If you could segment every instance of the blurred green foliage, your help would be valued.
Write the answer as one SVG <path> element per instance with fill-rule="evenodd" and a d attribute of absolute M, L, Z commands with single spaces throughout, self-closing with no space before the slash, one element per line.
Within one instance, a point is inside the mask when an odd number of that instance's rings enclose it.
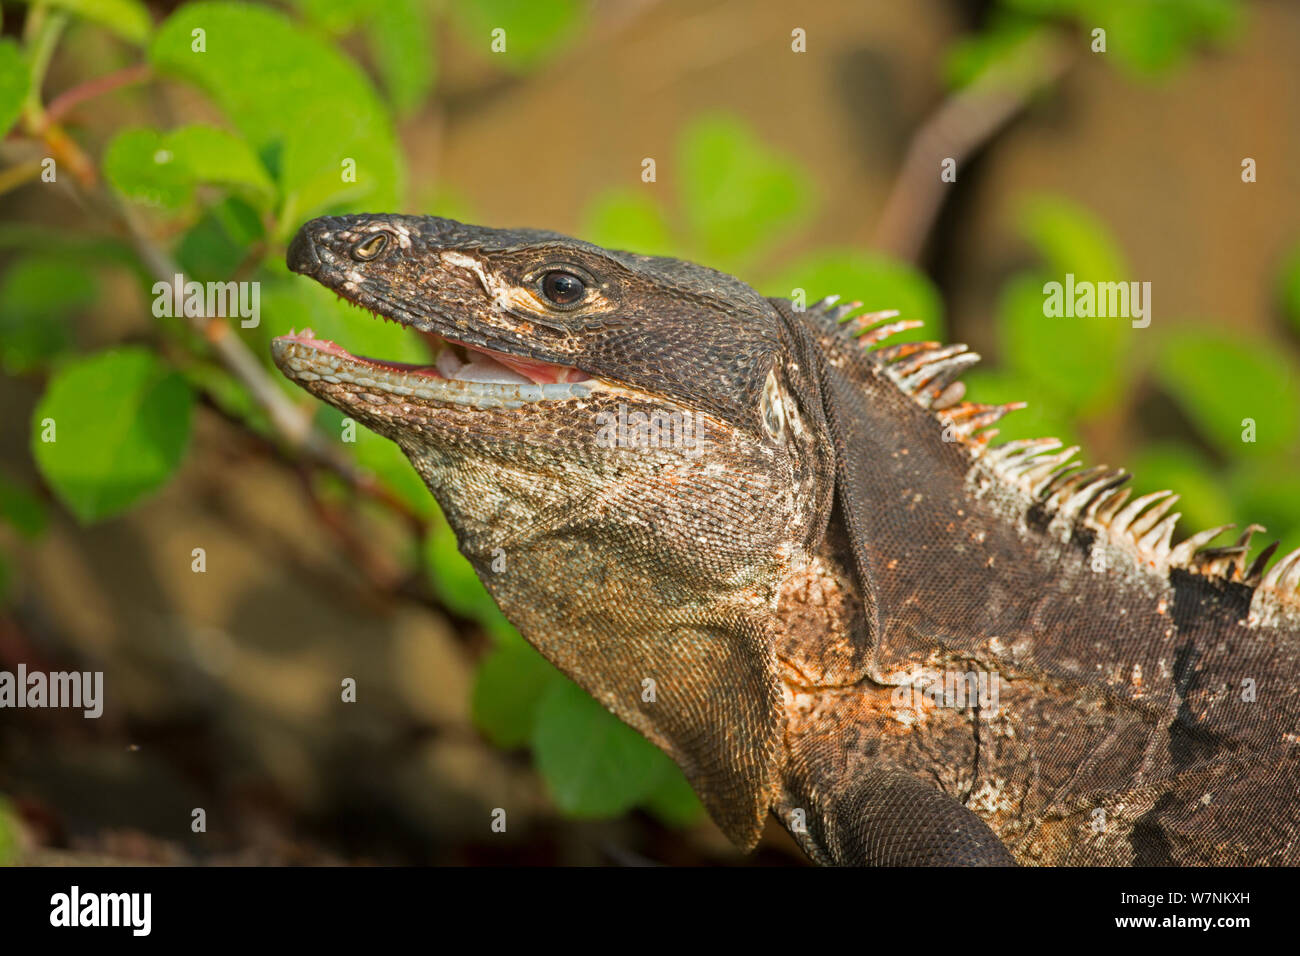
<path fill-rule="evenodd" d="M 1066 27 L 1075 30 L 1079 36 L 1071 42 L 1082 50 L 1094 51 L 1094 30 L 1105 30 L 1105 55 L 1112 56 L 1127 76 L 1150 79 L 1166 75 L 1200 48 L 1221 46 L 1232 40 L 1242 28 L 1243 14 L 1239 0 L 999 0 L 986 15 L 983 29 L 951 45 L 943 69 L 950 86 L 961 88 L 985 80 L 996 81 L 998 74 L 1025 67 L 1033 57 L 1044 55 L 1041 40 L 1047 32 Z"/>
<path fill-rule="evenodd" d="M 270 334 L 306 325 L 360 353 L 407 361 L 425 361 L 422 343 L 393 324 L 369 320 L 316 284 L 291 278 L 282 263 L 284 240 L 310 215 L 404 208 L 406 174 L 394 130 L 430 97 L 437 79 L 432 36 L 445 28 L 488 57 L 491 31 L 501 25 L 509 38 L 503 68 L 524 73 L 560 52 L 586 28 L 586 6 L 574 0 L 490 0 L 442 5 L 413 0 L 291 0 L 291 12 L 233 2 L 183 4 L 157 26 L 136 0 L 65 0 L 47 5 L 100 25 L 139 49 L 162 81 L 185 83 L 208 97 L 225 124 L 123 128 L 97 162 L 115 197 L 171 242 L 170 253 L 193 279 L 257 279 L 267 323 L 236 330 L 265 361 Z M 1226 332 L 1222 322 L 1134 330 L 1116 319 L 1044 319 L 1043 283 L 1066 274 L 1108 280 L 1130 279 L 1123 253 L 1097 218 L 1065 198 L 1039 195 L 1022 204 L 1015 226 L 1037 263 L 1006 281 L 995 313 L 1000 361 L 966 376 L 974 400 L 1034 402 L 1001 424 L 1004 437 L 1058 436 L 1070 442 L 1113 423 L 1156 389 L 1178 408 L 1191 431 L 1161 436 L 1136 456 L 1138 489 L 1179 488 L 1190 527 L 1258 517 L 1284 536 L 1300 535 L 1297 366 L 1295 349 Z M 124 243 L 26 229 L 0 232 L 0 245 L 21 248 L 0 280 L 0 361 L 9 374 L 45 375 L 45 393 L 33 416 L 31 450 L 41 474 L 60 503 L 84 523 L 119 515 L 167 481 L 184 459 L 198 394 L 260 434 L 273 435 L 264 412 L 182 319 L 159 318 L 154 341 L 79 355 L 73 319 L 99 300 L 101 272 L 127 267 L 148 296 L 152 281 Z M 858 248 L 817 246 L 791 259 L 792 242 L 809 239 L 821 199 L 809 173 L 732 116 L 705 114 L 684 125 L 676 154 L 676 196 L 627 187 L 599 194 L 588 206 L 579 233 L 599 245 L 691 258 L 739 274 L 767 294 L 816 300 L 831 293 L 927 323 L 895 340 L 944 339 L 945 319 L 940 293 L 917 268 Z M 699 820 L 702 809 L 676 766 L 542 659 L 508 624 L 460 553 L 433 500 L 396 445 L 358 428 L 355 441 L 338 446 L 430 525 L 409 561 L 424 569 L 431 591 L 455 614 L 478 622 L 492 640 L 472 693 L 473 720 L 501 748 L 530 748 L 559 809 L 577 816 L 609 816 L 639 805 L 675 826 Z M 1003 0 L 983 32 L 954 46 L 948 64 L 950 80 L 960 86 L 1017 57 L 1044 24 L 1106 25 L 1121 64 L 1144 73 L 1175 63 L 1197 44 L 1228 36 L 1238 20 L 1232 0 L 1101 2 L 1097 0 Z M 0 39 L 0 130 L 37 124 L 27 91 L 40 88 L 50 30 L 35 30 L 27 46 Z M 26 536 L 40 535 L 47 519 L 38 493 L 0 475 L 0 519 Z M 1278 272 L 1283 313 L 1300 329 L 1299 244 Z M 336 410 L 320 405 L 315 422 L 327 436 L 342 436 L 344 421 Z M 352 40 L 379 83 L 339 45 Z M 1243 418 L 1256 422 L 1256 442 L 1241 441 Z M 58 442 L 40 440 L 47 418 L 56 422 Z M 5 812 L 0 806 L 0 860 L 6 852 Z M 456 198 L 440 193 L 438 212 L 456 209 Z M 0 601 L 12 568 L 0 561 Z"/>
<path fill-rule="evenodd" d="M 181 462 L 189 440 L 193 396 L 182 377 L 153 352 L 139 347 L 122 347 L 66 360 L 51 377 L 44 395 L 32 414 L 31 449 L 38 467 L 61 502 L 83 522 L 95 521 L 121 512 L 169 479 Z"/>
<path fill-rule="evenodd" d="M 29 73 L 23 52 L 17 43 L 8 37 L 0 38 L 0 136 L 7 134 L 19 117 L 29 86 Z"/>

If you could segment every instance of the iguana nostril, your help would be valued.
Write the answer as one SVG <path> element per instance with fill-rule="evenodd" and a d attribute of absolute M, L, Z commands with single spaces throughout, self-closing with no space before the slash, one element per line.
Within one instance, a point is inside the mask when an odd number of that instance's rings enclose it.
<path fill-rule="evenodd" d="M 286 262 L 290 270 L 297 273 L 308 275 L 313 275 L 320 269 L 321 261 L 316 250 L 314 241 L 308 232 L 309 224 L 298 231 L 288 247 L 286 255 Z"/>

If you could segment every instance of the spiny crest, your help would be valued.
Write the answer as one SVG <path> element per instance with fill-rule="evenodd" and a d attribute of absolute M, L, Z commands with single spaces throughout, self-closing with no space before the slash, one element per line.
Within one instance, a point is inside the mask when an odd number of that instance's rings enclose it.
<path fill-rule="evenodd" d="M 990 427 L 1009 412 L 1025 407 L 1025 402 L 991 405 L 963 401 L 965 387 L 958 376 L 980 359 L 964 345 L 926 342 L 881 346 L 882 342 L 903 331 L 923 327 L 919 320 L 899 320 L 895 310 L 856 314 L 861 302 L 842 304 L 832 295 L 810 307 L 857 340 L 887 377 L 944 425 L 947 433 L 971 450 L 973 457 L 1017 495 L 1024 513 L 1035 507 L 1049 518 L 1048 530 L 1067 541 L 1079 527 L 1090 529 L 1105 541 L 1126 551 L 1140 564 L 1167 577 L 1174 568 L 1255 588 L 1249 623 L 1273 623 L 1283 611 L 1300 615 L 1300 548 L 1267 567 L 1278 548 L 1276 540 L 1247 565 L 1251 537 L 1265 528 L 1251 523 L 1231 546 L 1207 547 L 1212 540 L 1236 526 L 1230 524 L 1202 531 L 1173 546 L 1172 539 L 1181 512 L 1170 513 L 1180 496 L 1166 490 L 1131 499 L 1130 473 L 1104 466 L 1085 467 L 1075 459 L 1079 446 L 1064 447 L 1056 438 L 1008 441 L 993 448 L 988 444 L 998 431 Z"/>

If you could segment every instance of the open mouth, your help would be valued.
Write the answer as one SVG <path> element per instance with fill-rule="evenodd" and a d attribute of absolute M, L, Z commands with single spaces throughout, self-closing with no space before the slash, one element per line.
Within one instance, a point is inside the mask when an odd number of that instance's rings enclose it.
<path fill-rule="evenodd" d="M 286 375 L 301 382 L 321 381 L 348 384 L 405 397 L 418 397 L 483 407 L 512 406 L 531 401 L 564 399 L 586 395 L 600 381 L 573 367 L 518 356 L 457 342 L 428 332 L 420 332 L 431 344 L 434 361 L 426 365 L 386 361 L 352 354 L 334 342 L 317 338 L 309 328 L 272 339 L 274 360 Z"/>

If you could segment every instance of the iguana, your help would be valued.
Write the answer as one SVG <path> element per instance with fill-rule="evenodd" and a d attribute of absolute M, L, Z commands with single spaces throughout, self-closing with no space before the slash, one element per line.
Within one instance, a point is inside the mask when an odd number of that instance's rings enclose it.
<path fill-rule="evenodd" d="M 1253 524 L 1231 546 L 1206 548 L 1225 526 L 1172 545 L 1175 497 L 1166 492 L 1130 499 L 1123 471 L 1083 467 L 1054 439 L 990 444 L 991 425 L 1015 406 L 966 403 L 959 374 L 978 359 L 962 345 L 881 343 L 910 324 L 825 300 L 803 311 L 720 272 L 679 260 L 609 250 L 547 231 L 485 229 L 440 218 L 377 214 L 313 219 L 291 241 L 287 264 L 357 305 L 430 336 L 440 351 L 428 367 L 358 357 L 306 331 L 274 339 L 274 362 L 293 382 L 400 445 L 439 502 L 465 555 L 505 614 L 544 656 L 678 763 L 714 820 L 738 847 L 753 848 L 771 811 L 815 862 L 839 864 L 1279 864 L 1300 862 L 1300 550 L 1268 566 L 1276 544 L 1246 565 Z"/>

